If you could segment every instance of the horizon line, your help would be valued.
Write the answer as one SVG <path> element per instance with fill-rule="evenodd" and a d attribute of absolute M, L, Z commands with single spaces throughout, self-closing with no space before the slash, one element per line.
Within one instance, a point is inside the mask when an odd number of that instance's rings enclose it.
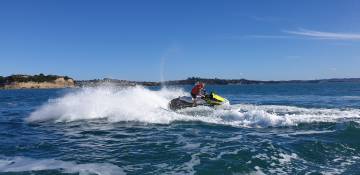
<path fill-rule="evenodd" d="M 210 78 L 204 77 L 194 76 L 190 76 L 186 78 L 178 79 L 173 79 L 161 81 L 162 80 L 155 80 L 151 81 L 143 80 L 139 80 L 123 79 L 106 77 L 100 78 L 84 79 L 80 79 L 74 78 L 68 75 L 48 74 L 41 73 L 37 74 L 24 74 L 21 73 L 17 74 L 13 74 L 6 76 L 0 75 L 0 77 L 7 77 L 17 75 L 22 75 L 33 76 L 42 74 L 46 76 L 52 75 L 57 76 L 66 77 L 66 76 L 76 81 L 81 81 L 100 80 L 108 79 L 113 80 L 119 80 L 137 82 L 160 82 L 177 81 L 186 80 L 192 78 L 209 80 L 213 79 L 226 80 L 240 80 L 242 79 L 252 81 L 313 81 L 322 80 L 341 79 L 360 79 L 360 77 L 342 77 L 322 78 L 302 79 L 277 79 L 279 80 L 273 79 L 266 80 L 262 79 L 251 79 L 243 77 L 241 78 L 222 78 L 214 77 Z"/>

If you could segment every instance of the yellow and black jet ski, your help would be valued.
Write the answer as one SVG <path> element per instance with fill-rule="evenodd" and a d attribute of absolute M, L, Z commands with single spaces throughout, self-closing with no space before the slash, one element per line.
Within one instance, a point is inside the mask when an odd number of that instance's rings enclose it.
<path fill-rule="evenodd" d="M 203 97 L 197 97 L 196 102 L 196 106 L 214 106 L 229 105 L 229 101 L 226 98 L 222 97 L 214 92 L 210 92 L 212 93 L 207 94 Z M 173 110 L 177 110 L 190 107 L 194 107 L 193 102 L 193 98 L 189 96 L 183 96 L 174 99 L 170 101 L 169 106 L 170 109 Z"/>

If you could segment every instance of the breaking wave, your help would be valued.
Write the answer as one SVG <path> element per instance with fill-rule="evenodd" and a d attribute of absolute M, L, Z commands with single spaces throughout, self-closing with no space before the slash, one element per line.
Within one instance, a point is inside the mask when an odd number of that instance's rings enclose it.
<path fill-rule="evenodd" d="M 356 121 L 360 121 L 360 109 L 332 109 L 310 108 L 304 108 L 288 106 L 270 105 L 237 104 L 224 108 L 217 109 L 201 106 L 203 107 L 189 108 L 175 112 L 167 110 L 168 102 L 173 98 L 188 94 L 181 89 L 172 89 L 164 88 L 160 90 L 150 90 L 140 86 L 135 87 L 123 88 L 106 87 L 85 88 L 69 93 L 62 97 L 50 100 L 35 111 L 25 120 L 28 122 L 36 122 L 47 121 L 66 122 L 79 120 L 100 119 L 106 119 L 110 122 L 133 121 L 139 122 L 167 124 L 176 121 L 199 121 L 208 123 L 245 127 L 292 126 L 302 123 L 323 122 L 337 122 L 347 120 Z"/>

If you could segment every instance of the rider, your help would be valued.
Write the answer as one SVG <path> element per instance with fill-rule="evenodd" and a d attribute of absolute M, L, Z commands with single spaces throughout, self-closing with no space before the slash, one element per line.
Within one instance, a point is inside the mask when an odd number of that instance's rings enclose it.
<path fill-rule="evenodd" d="M 196 100 L 197 96 L 203 97 L 205 96 L 204 94 L 205 88 L 204 90 L 205 86 L 205 83 L 201 82 L 197 82 L 194 87 L 193 87 L 191 91 L 191 95 L 193 99 L 193 106 L 194 106 L 198 105 L 196 104 Z"/>

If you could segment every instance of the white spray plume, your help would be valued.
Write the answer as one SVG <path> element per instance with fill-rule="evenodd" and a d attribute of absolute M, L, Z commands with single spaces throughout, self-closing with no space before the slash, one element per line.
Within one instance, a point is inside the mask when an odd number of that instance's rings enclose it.
<path fill-rule="evenodd" d="M 120 89 L 109 87 L 85 88 L 69 93 L 62 97 L 52 100 L 40 107 L 29 116 L 25 121 L 30 122 L 48 121 L 65 122 L 80 120 L 105 119 L 110 122 L 131 121 L 149 123 L 156 123 L 167 124 L 176 121 L 201 121 L 201 122 L 234 126 L 239 127 L 257 127 L 280 126 L 292 126 L 300 123 L 323 122 L 337 122 L 343 120 L 359 121 L 360 117 L 360 110 L 356 109 L 348 109 L 344 110 L 336 109 L 327 109 L 305 108 L 286 106 L 240 104 L 232 105 L 226 109 L 220 109 L 201 106 L 194 108 L 189 108 L 175 112 L 166 109 L 170 100 L 179 96 L 188 94 L 180 89 L 172 89 L 164 88 L 160 90 L 150 90 L 140 86 Z"/>

